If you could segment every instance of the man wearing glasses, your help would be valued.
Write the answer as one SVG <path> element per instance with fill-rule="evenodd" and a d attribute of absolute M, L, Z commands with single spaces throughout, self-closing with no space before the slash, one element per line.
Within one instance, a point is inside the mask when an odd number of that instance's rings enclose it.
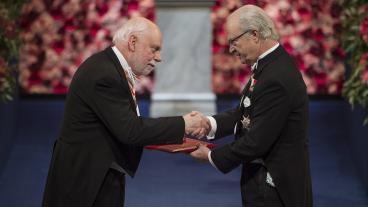
<path fill-rule="evenodd" d="M 200 146 L 197 150 L 191 153 L 194 158 L 210 162 L 213 166 L 223 173 L 227 173 L 242 164 L 241 189 L 243 206 L 250 207 L 312 207 L 312 194 L 310 173 L 307 131 L 308 119 L 308 97 L 303 79 L 293 60 L 278 42 L 278 36 L 274 24 L 269 16 L 260 8 L 252 5 L 247 5 L 238 9 L 228 17 L 226 27 L 229 40 L 230 52 L 240 58 L 241 62 L 251 66 L 252 74 L 243 91 L 241 100 L 238 106 L 234 109 L 209 117 L 212 129 L 208 135 L 208 139 L 220 138 L 234 133 L 236 141 L 211 151 L 204 146 Z"/>

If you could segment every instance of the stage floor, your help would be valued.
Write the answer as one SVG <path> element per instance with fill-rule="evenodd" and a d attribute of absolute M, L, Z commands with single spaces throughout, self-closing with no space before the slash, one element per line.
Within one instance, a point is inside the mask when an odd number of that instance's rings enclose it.
<path fill-rule="evenodd" d="M 160 152 L 146 150 L 137 174 L 134 179 L 127 178 L 126 195 L 126 207 L 189 207 L 203 206 L 222 207 L 237 207 L 241 206 L 239 186 L 240 168 L 224 176 L 209 165 L 197 162 L 182 154 L 168 154 Z M 19 103 L 19 113 L 16 135 L 11 153 L 0 178 L 0 207 L 41 207 L 42 194 L 51 156 L 52 145 L 58 134 L 64 105 L 63 100 L 24 100 Z M 311 166 L 314 198 L 314 207 L 368 207 L 368 199 L 367 192 L 360 180 L 354 164 L 350 149 L 346 140 L 346 126 L 340 121 L 344 118 L 344 114 L 340 113 L 342 107 L 346 107 L 344 101 L 334 100 L 326 101 L 310 101 L 310 126 L 309 130 Z M 219 111 L 237 103 L 236 99 L 217 103 Z M 140 101 L 141 111 L 146 117 L 149 111 L 149 101 Z M 227 137 L 217 143 L 222 144 L 231 141 L 233 137 Z"/>

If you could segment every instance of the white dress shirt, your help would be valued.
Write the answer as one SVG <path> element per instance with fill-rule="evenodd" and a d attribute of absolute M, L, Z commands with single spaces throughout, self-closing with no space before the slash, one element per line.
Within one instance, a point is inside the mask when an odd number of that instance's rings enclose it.
<path fill-rule="evenodd" d="M 135 87 L 136 81 L 136 76 L 133 72 L 131 68 L 121 52 L 120 52 L 116 46 L 113 46 L 112 49 L 115 54 L 117 57 L 121 65 L 126 72 L 127 72 L 128 76 L 127 78 L 129 78 L 133 86 L 134 87 Z M 139 108 L 137 103 L 136 106 L 137 115 L 140 116 L 140 113 Z"/>

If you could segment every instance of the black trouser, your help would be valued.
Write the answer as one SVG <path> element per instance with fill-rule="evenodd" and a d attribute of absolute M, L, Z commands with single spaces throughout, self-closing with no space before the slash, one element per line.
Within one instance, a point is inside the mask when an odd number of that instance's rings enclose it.
<path fill-rule="evenodd" d="M 125 184 L 125 175 L 122 173 L 116 170 L 110 168 L 107 173 L 105 177 L 102 185 L 97 196 L 95 201 L 93 205 L 93 207 L 122 207 L 124 206 Z"/>
<path fill-rule="evenodd" d="M 272 186 L 266 182 L 267 170 L 263 165 L 259 164 L 250 164 L 243 167 L 242 175 L 241 180 L 241 187 L 242 203 L 243 207 L 284 207 L 276 188 Z"/>

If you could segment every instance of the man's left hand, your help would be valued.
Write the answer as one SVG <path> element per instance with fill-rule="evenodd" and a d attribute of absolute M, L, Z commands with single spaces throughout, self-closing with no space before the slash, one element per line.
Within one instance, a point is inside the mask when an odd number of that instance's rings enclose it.
<path fill-rule="evenodd" d="M 209 162 L 208 158 L 208 154 L 210 150 L 209 148 L 204 145 L 199 145 L 197 149 L 197 150 L 194 151 L 190 153 L 191 156 L 196 159 L 203 162 Z"/>

